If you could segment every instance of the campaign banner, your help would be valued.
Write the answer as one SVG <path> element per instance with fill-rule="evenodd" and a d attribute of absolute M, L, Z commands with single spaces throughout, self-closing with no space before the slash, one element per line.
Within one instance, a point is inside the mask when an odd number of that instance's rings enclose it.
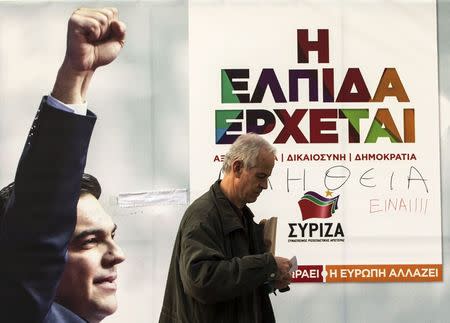
<path fill-rule="evenodd" d="M 299 267 L 293 274 L 294 282 L 375 282 L 442 281 L 442 258 L 439 129 L 436 5 L 435 0 L 410 3 L 404 1 L 340 2 L 310 2 L 250 4 L 242 2 L 219 3 L 192 1 L 189 10 L 190 118 L 190 179 L 191 201 L 201 195 L 220 175 L 224 155 L 240 133 L 258 133 L 277 148 L 277 157 L 268 188 L 251 207 L 258 220 L 277 216 L 276 254 L 289 258 L 296 255 Z"/>

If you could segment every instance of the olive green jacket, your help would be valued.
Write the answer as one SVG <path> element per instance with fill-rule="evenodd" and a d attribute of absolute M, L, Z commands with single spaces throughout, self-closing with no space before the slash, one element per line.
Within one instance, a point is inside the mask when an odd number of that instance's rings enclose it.
<path fill-rule="evenodd" d="M 210 190 L 195 201 L 187 209 L 181 222 L 175 243 L 170 266 L 159 323 L 275 323 L 274 315 L 268 293 L 268 283 L 275 275 L 277 267 L 274 257 L 264 251 L 262 227 L 256 224 L 252 219 L 253 215 L 247 207 L 242 210 L 248 215 L 246 230 L 239 216 L 221 190 L 218 180 Z"/>

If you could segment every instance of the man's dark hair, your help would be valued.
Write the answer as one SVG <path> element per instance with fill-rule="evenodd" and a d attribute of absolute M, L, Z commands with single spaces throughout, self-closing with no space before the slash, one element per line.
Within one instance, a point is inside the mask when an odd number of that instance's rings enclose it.
<path fill-rule="evenodd" d="M 99 199 L 101 192 L 101 186 L 97 179 L 93 176 L 89 174 L 84 173 L 81 178 L 80 197 L 87 193 L 92 194 L 95 198 Z M 6 205 L 14 189 L 14 182 L 8 185 L 0 190 L 0 217 L 5 213 Z"/>
<path fill-rule="evenodd" d="M 96 199 L 99 199 L 101 194 L 101 186 L 97 179 L 92 175 L 85 173 L 82 176 L 81 181 L 80 196 L 81 196 L 88 193 L 92 194 Z"/>

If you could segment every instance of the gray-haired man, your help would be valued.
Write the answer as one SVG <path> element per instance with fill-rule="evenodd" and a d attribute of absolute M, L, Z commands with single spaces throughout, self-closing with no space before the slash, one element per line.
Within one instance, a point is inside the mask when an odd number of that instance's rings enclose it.
<path fill-rule="evenodd" d="M 267 188 L 269 179 L 275 162 L 275 149 L 261 137 L 254 134 L 247 134 L 239 137 L 231 147 L 225 158 L 223 167 L 224 177 L 212 185 L 209 191 L 192 203 L 183 217 L 176 239 L 168 276 L 160 323 L 178 322 L 189 323 L 231 322 L 236 323 L 276 322 L 268 294 L 274 288 L 285 288 L 290 282 L 290 262 L 287 258 L 276 257 L 265 251 L 262 228 L 253 221 L 253 214 L 245 204 L 255 202 L 262 191 Z"/>

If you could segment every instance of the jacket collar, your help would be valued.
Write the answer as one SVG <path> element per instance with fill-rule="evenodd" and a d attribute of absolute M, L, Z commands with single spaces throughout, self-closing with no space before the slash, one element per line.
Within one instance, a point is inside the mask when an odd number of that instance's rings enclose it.
<path fill-rule="evenodd" d="M 222 219 L 224 234 L 228 235 L 232 231 L 240 229 L 244 229 L 240 218 L 236 211 L 229 200 L 222 191 L 220 187 L 220 180 L 217 180 L 211 187 L 210 191 L 213 196 L 219 215 Z M 247 206 L 244 206 L 243 211 L 244 214 L 250 214 L 253 218 L 253 214 Z"/>

